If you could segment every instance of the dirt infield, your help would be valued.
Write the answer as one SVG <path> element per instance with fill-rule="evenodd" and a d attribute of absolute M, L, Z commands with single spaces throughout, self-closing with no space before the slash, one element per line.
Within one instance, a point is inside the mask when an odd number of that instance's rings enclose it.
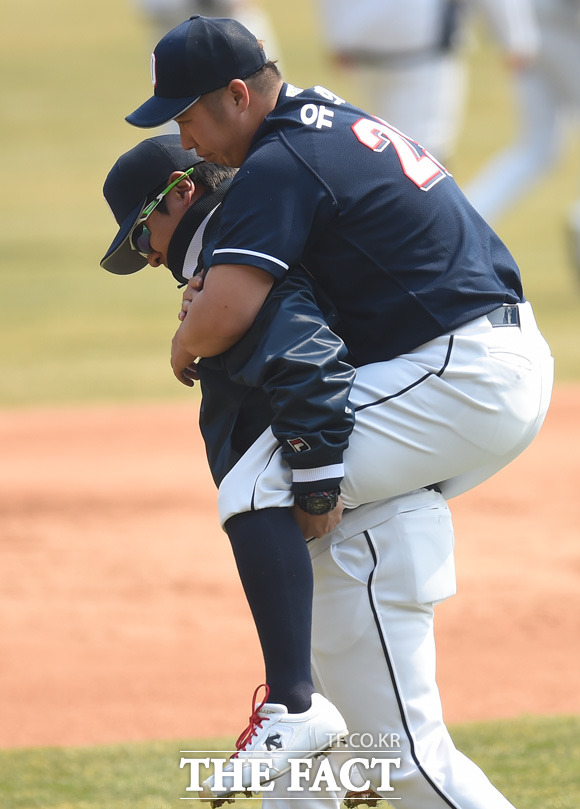
<path fill-rule="evenodd" d="M 0 413 L 0 746 L 79 744 L 157 738 L 184 739 L 240 732 L 248 715 L 252 690 L 263 678 L 258 645 L 224 535 L 217 525 L 215 497 L 197 430 L 197 411 L 186 405 Z M 449 723 L 526 714 L 580 713 L 580 489 L 580 386 L 558 389 L 543 430 L 531 449 L 494 479 L 450 504 L 455 518 L 459 595 L 439 607 L 437 617 L 439 652 L 438 678 Z"/>

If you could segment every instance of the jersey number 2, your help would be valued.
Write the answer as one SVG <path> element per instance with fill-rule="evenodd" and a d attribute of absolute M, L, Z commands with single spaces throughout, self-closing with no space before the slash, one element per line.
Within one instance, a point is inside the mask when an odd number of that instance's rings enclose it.
<path fill-rule="evenodd" d="M 427 151 L 380 118 L 361 118 L 354 123 L 351 128 L 359 142 L 375 152 L 383 152 L 390 143 L 396 152 L 404 174 L 416 185 L 422 190 L 427 191 L 443 178 L 450 175 L 443 166 Z"/>

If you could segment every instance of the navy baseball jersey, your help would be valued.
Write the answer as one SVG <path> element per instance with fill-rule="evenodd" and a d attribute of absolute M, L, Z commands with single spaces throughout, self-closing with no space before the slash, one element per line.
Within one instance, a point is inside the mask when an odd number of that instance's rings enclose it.
<path fill-rule="evenodd" d="M 369 115 L 320 86 L 305 91 L 284 83 L 277 105 L 258 130 L 249 152 L 223 203 L 221 234 L 213 246 L 212 264 L 250 264 L 281 278 L 292 264 L 300 263 L 315 277 L 336 308 L 339 318 L 334 327 L 346 343 L 356 364 L 387 360 L 415 348 L 505 304 L 524 300 L 518 266 L 501 240 L 471 206 L 447 170 L 419 145 L 379 118 Z"/>

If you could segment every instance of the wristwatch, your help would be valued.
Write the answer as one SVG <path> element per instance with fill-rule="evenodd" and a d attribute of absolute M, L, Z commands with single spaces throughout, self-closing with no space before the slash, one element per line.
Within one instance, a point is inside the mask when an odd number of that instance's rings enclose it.
<path fill-rule="evenodd" d="M 328 491 L 320 491 L 307 494 L 295 494 L 295 503 L 301 509 L 311 515 L 316 516 L 327 514 L 335 508 L 337 504 L 340 492 L 340 488 L 336 488 Z"/>

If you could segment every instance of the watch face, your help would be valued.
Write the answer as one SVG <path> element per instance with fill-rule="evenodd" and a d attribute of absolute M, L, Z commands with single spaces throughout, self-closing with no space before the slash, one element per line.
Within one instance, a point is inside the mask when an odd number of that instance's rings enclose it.
<path fill-rule="evenodd" d="M 328 513 L 336 507 L 340 490 L 336 489 L 329 492 L 317 492 L 307 495 L 297 495 L 295 501 L 301 509 L 314 516 L 323 515 Z"/>
<path fill-rule="evenodd" d="M 308 512 L 312 515 L 321 515 L 326 513 L 330 511 L 332 506 L 330 498 L 326 497 L 317 497 L 309 500 L 308 505 Z"/>

